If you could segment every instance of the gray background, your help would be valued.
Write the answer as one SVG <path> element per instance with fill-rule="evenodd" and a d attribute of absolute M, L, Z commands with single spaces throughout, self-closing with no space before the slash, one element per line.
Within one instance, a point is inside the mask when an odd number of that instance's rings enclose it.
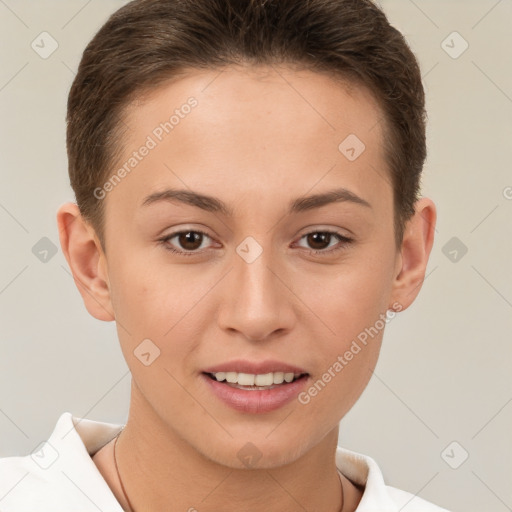
<path fill-rule="evenodd" d="M 399 314 L 387 327 L 380 360 L 366 392 L 341 423 L 340 445 L 375 457 L 390 485 L 408 490 L 457 512 L 512 511 L 512 374 L 511 370 L 512 286 L 512 173 L 510 168 L 512 103 L 512 2 L 508 0 L 457 1 L 383 0 L 381 4 L 391 21 L 407 37 L 422 66 L 429 116 L 428 140 L 429 152 L 422 192 L 435 200 L 439 215 L 435 242 L 422 292 L 411 308 Z M 43 236 L 59 247 L 55 215 L 58 205 L 74 198 L 68 184 L 65 144 L 65 109 L 67 94 L 84 47 L 111 13 L 126 2 L 119 0 L 59 1 L 0 0 L 0 118 L 0 224 L 1 228 L 0 303 L 1 340 L 0 373 L 0 457 L 29 453 L 50 434 L 59 415 L 64 411 L 99 421 L 124 422 L 127 416 L 130 377 L 119 348 L 113 323 L 99 322 L 87 314 L 60 250 L 40 262 Z M 30 45 L 45 30 L 59 43 L 55 52 L 44 60 Z M 457 31 L 470 46 L 456 58 L 464 43 L 453 32 Z"/>

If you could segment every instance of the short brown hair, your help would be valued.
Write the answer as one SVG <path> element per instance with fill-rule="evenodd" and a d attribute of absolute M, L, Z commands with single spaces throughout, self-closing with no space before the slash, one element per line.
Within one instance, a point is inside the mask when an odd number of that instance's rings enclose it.
<path fill-rule="evenodd" d="M 383 112 L 384 148 L 394 193 L 394 218 L 396 243 L 401 244 L 405 223 L 414 212 L 414 203 L 418 198 L 421 174 L 426 156 L 426 120 L 424 92 L 418 63 L 402 34 L 390 24 L 381 9 L 370 0 L 133 0 L 112 14 L 86 47 L 68 97 L 67 126 L 67 145 L 70 181 L 81 213 L 94 227 L 103 245 L 103 203 L 92 192 L 105 181 L 122 149 L 122 114 L 128 103 L 144 91 L 155 87 L 188 69 L 216 69 L 231 65 L 282 64 L 299 65 L 313 71 L 328 72 L 369 88 Z"/>

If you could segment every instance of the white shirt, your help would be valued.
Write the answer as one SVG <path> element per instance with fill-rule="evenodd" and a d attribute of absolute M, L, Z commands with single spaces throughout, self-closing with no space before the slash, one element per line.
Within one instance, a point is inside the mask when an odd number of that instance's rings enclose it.
<path fill-rule="evenodd" d="M 0 458 L 0 512 L 123 512 L 122 508 L 94 463 L 92 456 L 119 433 L 123 426 L 74 417 L 71 413 L 65 412 L 59 418 L 49 439 L 36 448 L 31 455 Z M 385 485 L 381 471 L 374 460 L 367 456 L 347 450 L 338 446 L 336 454 L 336 467 L 350 480 L 365 487 L 357 512 L 449 512 L 407 492 Z"/>

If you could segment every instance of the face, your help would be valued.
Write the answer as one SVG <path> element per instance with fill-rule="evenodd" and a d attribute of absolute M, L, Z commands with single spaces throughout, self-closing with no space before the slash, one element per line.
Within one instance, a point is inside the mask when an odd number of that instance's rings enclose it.
<path fill-rule="evenodd" d="M 378 108 L 370 92 L 313 72 L 266 68 L 249 71 L 231 67 L 223 71 L 195 71 L 139 99 L 127 109 L 124 154 L 112 172 L 118 175 L 96 193 L 104 195 L 106 255 L 102 257 L 122 349 L 133 378 L 132 414 L 150 413 L 159 423 L 208 458 L 228 466 L 241 467 L 237 452 L 250 441 L 261 456 L 260 467 L 286 463 L 298 458 L 338 428 L 338 423 L 360 396 L 378 359 L 386 312 L 394 302 L 393 281 L 400 264 L 393 231 L 393 191 L 387 178 Z M 292 396 L 276 407 L 275 397 L 258 409 L 256 397 L 246 402 L 238 396 L 261 392 L 237 390 L 225 383 L 216 385 L 204 372 L 237 360 L 258 363 L 270 360 L 295 367 L 307 375 L 294 384 Z M 220 396 L 230 395 L 231 405 Z"/>

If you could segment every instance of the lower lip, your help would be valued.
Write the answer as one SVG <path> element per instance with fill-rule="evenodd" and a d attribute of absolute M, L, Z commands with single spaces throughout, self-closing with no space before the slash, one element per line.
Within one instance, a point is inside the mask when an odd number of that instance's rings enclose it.
<path fill-rule="evenodd" d="M 232 387 L 224 383 L 211 379 L 207 374 L 201 374 L 201 376 L 216 396 L 225 403 L 236 410 L 247 413 L 261 413 L 273 411 L 281 407 L 295 399 L 305 386 L 310 376 L 304 376 L 290 383 L 279 385 L 271 389 L 261 390 L 245 390 Z"/>

